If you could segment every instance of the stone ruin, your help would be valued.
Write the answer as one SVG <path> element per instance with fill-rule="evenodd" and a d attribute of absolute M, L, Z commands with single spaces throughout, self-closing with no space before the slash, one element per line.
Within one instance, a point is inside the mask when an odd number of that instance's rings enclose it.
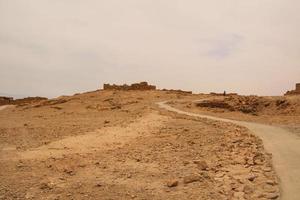
<path fill-rule="evenodd" d="M 7 105 L 12 103 L 13 102 L 13 98 L 12 97 L 8 97 L 0 96 L 0 106 L 3 105 Z"/>
<path fill-rule="evenodd" d="M 287 95 L 300 95 L 300 83 L 297 83 L 296 85 L 296 89 L 294 90 L 288 91 L 284 94 Z"/>
<path fill-rule="evenodd" d="M 192 94 L 192 91 L 185 91 L 181 90 L 169 89 L 162 89 L 162 91 L 170 92 L 171 93 L 184 94 L 189 95 L 187 94 Z"/>
<path fill-rule="evenodd" d="M 5 105 L 20 105 L 34 103 L 45 100 L 47 100 L 47 98 L 43 97 L 28 97 L 20 99 L 15 99 L 12 97 L 8 97 L 0 96 L 0 106 Z"/>
<path fill-rule="evenodd" d="M 156 90 L 156 86 L 152 85 L 150 85 L 146 82 L 139 82 L 141 83 L 136 83 L 129 85 L 125 84 L 121 85 L 117 85 L 113 84 L 113 85 L 108 84 L 104 84 L 103 86 L 103 90 L 126 90 L 124 91 L 133 90 Z"/>

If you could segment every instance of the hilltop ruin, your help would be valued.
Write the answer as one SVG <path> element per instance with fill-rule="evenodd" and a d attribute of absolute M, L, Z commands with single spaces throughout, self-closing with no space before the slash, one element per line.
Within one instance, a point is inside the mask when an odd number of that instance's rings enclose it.
<path fill-rule="evenodd" d="M 103 90 L 127 90 L 125 91 L 132 90 L 142 90 L 140 91 L 149 90 L 156 90 L 156 86 L 152 85 L 150 85 L 146 82 L 139 82 L 141 83 L 136 83 L 129 85 L 125 84 L 121 85 L 112 84 L 114 85 L 106 84 L 103 85 Z"/>
<path fill-rule="evenodd" d="M 296 89 L 294 90 L 288 91 L 284 94 L 287 95 L 300 95 L 300 83 L 297 83 L 296 85 Z"/>
<path fill-rule="evenodd" d="M 0 106 L 3 105 L 11 104 L 13 102 L 13 98 L 12 97 L 8 97 L 0 96 Z"/>

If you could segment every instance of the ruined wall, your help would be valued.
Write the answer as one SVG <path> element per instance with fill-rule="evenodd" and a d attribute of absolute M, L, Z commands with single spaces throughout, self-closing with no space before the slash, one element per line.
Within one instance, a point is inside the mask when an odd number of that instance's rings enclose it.
<path fill-rule="evenodd" d="M 296 91 L 299 92 L 300 92 L 300 83 L 297 83 L 296 86 Z"/>
<path fill-rule="evenodd" d="M 13 98 L 11 97 L 2 97 L 1 95 L 0 100 L 0 106 L 3 105 L 7 105 L 12 103 L 13 102 Z"/>
<path fill-rule="evenodd" d="M 0 97 L 0 106 L 3 105 L 16 105 L 29 104 L 45 100 L 47 100 L 47 98 L 41 97 L 29 97 L 21 99 L 18 99 L 14 100 L 13 97 Z"/>
<path fill-rule="evenodd" d="M 291 91 L 286 92 L 285 95 L 300 95 L 300 83 L 297 83 L 296 85 L 296 89 Z"/>
<path fill-rule="evenodd" d="M 104 90 L 156 90 L 156 86 L 152 85 L 150 85 L 146 82 L 139 82 L 141 83 L 136 83 L 129 85 L 126 84 L 122 85 L 117 85 L 113 84 L 113 85 L 108 84 L 104 84 L 103 87 Z"/>
<path fill-rule="evenodd" d="M 47 98 L 43 97 L 25 97 L 27 98 L 19 99 L 14 100 L 12 104 L 17 105 L 30 104 L 39 102 L 45 100 L 47 100 Z"/>
<path fill-rule="evenodd" d="M 170 93 L 185 94 L 192 94 L 192 91 L 185 91 L 181 90 L 169 89 L 162 89 L 162 91 L 165 91 Z"/>

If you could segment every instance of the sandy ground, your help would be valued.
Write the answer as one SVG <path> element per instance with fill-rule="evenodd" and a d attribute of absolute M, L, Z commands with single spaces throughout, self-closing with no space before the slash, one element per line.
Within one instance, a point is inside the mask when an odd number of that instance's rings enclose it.
<path fill-rule="evenodd" d="M 0 106 L 0 111 L 10 107 L 15 107 L 12 105 L 3 105 L 5 106 Z"/>
<path fill-rule="evenodd" d="M 265 151 L 262 140 L 255 136 L 247 129 L 241 126 L 222 121 L 217 121 L 186 116 L 162 110 L 155 103 L 169 99 L 180 100 L 193 99 L 200 95 L 184 95 L 179 93 L 156 91 L 137 91 L 133 92 L 109 91 L 96 91 L 77 95 L 59 98 L 32 104 L 7 108 L 0 111 L 0 189 L 0 199 L 208 199 L 278 199 L 280 195 L 278 180 L 273 167 L 271 155 Z"/>
<path fill-rule="evenodd" d="M 197 117 L 206 118 L 219 121 L 223 121 L 232 123 L 246 127 L 251 131 L 262 139 L 265 147 L 267 151 L 273 153 L 273 158 L 274 164 L 276 171 L 280 178 L 281 182 L 282 194 L 281 199 L 292 200 L 300 199 L 300 172 L 299 168 L 300 164 L 300 138 L 297 136 L 283 129 L 278 127 L 260 124 L 258 123 L 230 120 L 223 118 L 213 117 L 213 116 L 197 114 L 177 109 L 166 104 L 168 102 L 162 102 L 158 103 L 160 107 L 176 113 L 182 114 L 190 116 Z"/>

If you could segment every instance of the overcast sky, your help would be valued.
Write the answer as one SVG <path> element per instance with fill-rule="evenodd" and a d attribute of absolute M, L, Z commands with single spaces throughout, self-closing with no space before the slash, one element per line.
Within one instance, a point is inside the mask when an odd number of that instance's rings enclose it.
<path fill-rule="evenodd" d="M 195 92 L 220 92 L 225 91 L 244 94 L 279 95 L 289 89 L 293 89 L 295 83 L 300 81 L 300 0 L 133 0 L 0 0 L 0 93 L 46 96 L 50 97 L 98 89 L 105 83 L 130 83 L 144 80 L 163 88 L 191 90 Z"/>

